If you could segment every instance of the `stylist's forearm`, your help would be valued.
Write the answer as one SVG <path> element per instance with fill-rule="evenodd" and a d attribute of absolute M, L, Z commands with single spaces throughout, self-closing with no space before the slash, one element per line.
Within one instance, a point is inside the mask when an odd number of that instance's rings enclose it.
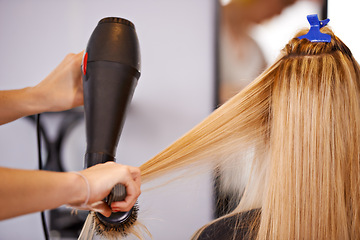
<path fill-rule="evenodd" d="M 21 89 L 13 90 L 8 90 L 0 91 L 0 110 L 1 108 L 0 117 L 0 125 L 10 122 L 22 117 L 31 115 L 46 111 L 45 105 L 44 101 L 41 100 L 41 96 L 31 87 Z"/>
<path fill-rule="evenodd" d="M 0 204 L 1 208 L 0 215 L 0 220 L 21 215 L 58 207 L 65 204 L 71 204 L 82 203 L 86 198 L 86 189 L 81 181 L 83 181 L 78 175 L 70 173 L 63 173 L 44 171 L 22 170 L 4 168 L 0 168 L 1 183 L 0 184 Z"/>

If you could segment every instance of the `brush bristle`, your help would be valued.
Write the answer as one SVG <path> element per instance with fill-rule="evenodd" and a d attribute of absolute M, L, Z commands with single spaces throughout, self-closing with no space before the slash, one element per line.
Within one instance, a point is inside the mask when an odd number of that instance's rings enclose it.
<path fill-rule="evenodd" d="M 137 202 L 133 207 L 133 209 L 130 215 L 127 220 L 119 224 L 105 223 L 98 218 L 96 214 L 93 215 L 93 221 L 95 224 L 95 230 L 96 234 L 100 236 L 104 236 L 107 235 L 110 240 L 111 236 L 113 239 L 116 235 L 117 236 L 121 235 L 121 237 L 125 237 L 129 234 L 129 230 L 136 221 L 137 220 L 139 208 Z"/>
<path fill-rule="evenodd" d="M 152 240 L 152 236 L 148 229 L 142 223 L 137 220 L 139 208 L 137 202 L 133 208 L 129 217 L 125 222 L 116 225 L 107 223 L 103 223 L 95 212 L 90 212 L 85 222 L 82 230 L 78 239 L 79 240 L 86 240 L 93 239 L 95 235 L 99 236 L 102 239 L 115 240 L 124 239 L 132 235 L 136 237 L 141 240 L 145 240 L 145 235 L 149 236 Z"/>

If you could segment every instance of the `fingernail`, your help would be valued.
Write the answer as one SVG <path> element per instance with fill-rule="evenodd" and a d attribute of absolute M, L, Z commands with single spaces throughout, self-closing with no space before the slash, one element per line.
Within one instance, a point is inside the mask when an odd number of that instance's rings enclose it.
<path fill-rule="evenodd" d="M 111 215 L 111 211 L 110 213 L 106 212 L 107 213 L 101 213 L 106 217 L 110 217 Z"/>

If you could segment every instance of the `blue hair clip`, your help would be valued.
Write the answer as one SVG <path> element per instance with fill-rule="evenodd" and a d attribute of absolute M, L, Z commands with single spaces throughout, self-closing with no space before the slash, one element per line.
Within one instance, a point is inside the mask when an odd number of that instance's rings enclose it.
<path fill-rule="evenodd" d="M 327 34 L 321 33 L 320 30 L 323 27 L 327 25 L 327 23 L 331 20 L 327 19 L 324 20 L 320 21 L 319 21 L 317 14 L 309 15 L 307 17 L 308 21 L 310 24 L 310 29 L 307 34 L 298 37 L 299 40 L 300 39 L 306 38 L 312 42 L 331 42 L 331 36 Z"/>

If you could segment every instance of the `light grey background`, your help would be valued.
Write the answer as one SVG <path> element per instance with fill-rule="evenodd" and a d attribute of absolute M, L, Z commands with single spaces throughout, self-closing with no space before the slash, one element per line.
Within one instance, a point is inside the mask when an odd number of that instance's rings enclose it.
<path fill-rule="evenodd" d="M 214 23 L 215 1 L 203 0 L 194 1 L 190 0 L 175 1 L 161 0 L 134 0 L 130 1 L 118 0 L 82 0 L 72 1 L 18 0 L 14 1 L 0 0 L 0 90 L 12 89 L 35 85 L 45 77 L 65 56 L 68 52 L 79 52 L 85 48 L 91 33 L 101 18 L 111 16 L 127 18 L 135 24 L 140 42 L 142 58 L 142 75 L 136 90 L 118 147 L 117 156 L 118 162 L 138 166 L 159 152 L 187 131 L 210 113 L 213 107 L 214 77 Z M 145 191 L 140 198 L 140 219 L 148 228 L 155 239 L 189 239 L 192 233 L 212 218 L 212 201 L 211 176 L 204 174 L 187 179 L 183 182 L 177 182 L 152 191 Z M 20 119 L 0 127 L 0 166 L 27 169 L 37 169 L 36 137 L 34 126 L 24 119 Z M 0 222 L 0 239 L 43 239 L 40 217 L 38 213 Z M 80 170 L 83 165 L 83 155 L 85 151 L 85 141 L 84 124 L 80 123 L 66 139 L 63 153 L 66 159 L 65 166 L 70 170 Z M 52 119 L 48 125 L 55 133 L 58 120 Z"/>
<path fill-rule="evenodd" d="M 330 24 L 333 28 L 334 32 L 350 49 L 353 55 L 359 63 L 360 60 L 360 45 L 359 43 L 360 33 L 358 30 L 359 17 L 360 1 L 348 0 L 339 1 L 335 0 L 328 0 L 328 17 L 330 20 Z"/>

